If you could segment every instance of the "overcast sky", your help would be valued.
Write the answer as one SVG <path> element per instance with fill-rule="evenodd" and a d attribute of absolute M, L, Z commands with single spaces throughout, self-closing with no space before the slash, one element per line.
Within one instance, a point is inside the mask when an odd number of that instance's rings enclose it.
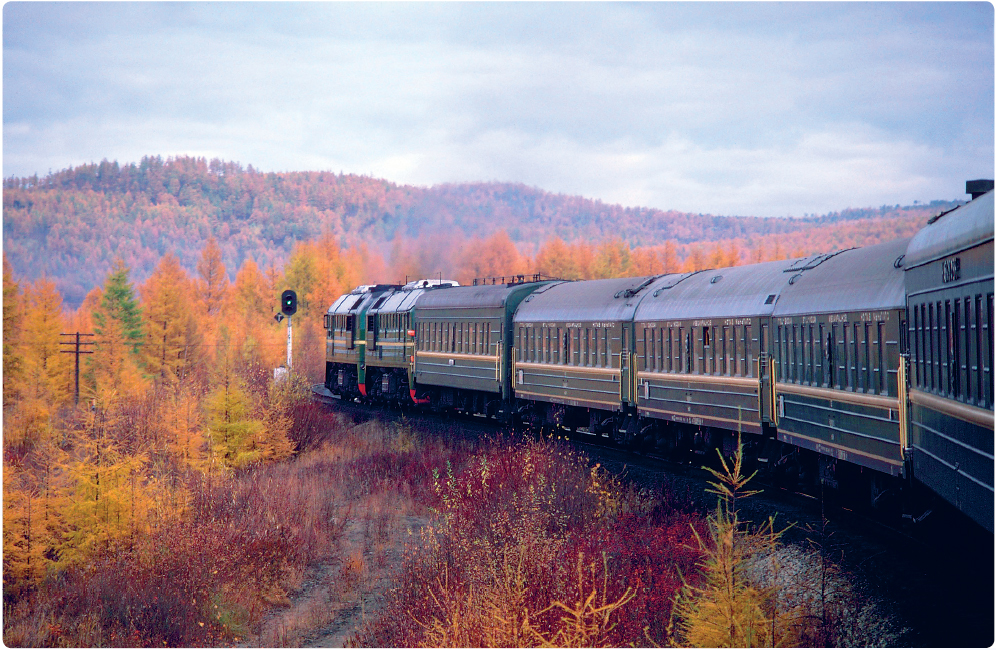
<path fill-rule="evenodd" d="M 3 6 L 3 176 L 28 176 L 104 159 L 136 163 L 144 155 L 217 157 L 268 171 L 328 170 L 363 174 L 421 186 L 464 181 L 510 181 L 619 204 L 728 215 L 795 216 L 855 207 L 964 197 L 965 180 L 994 176 L 994 9 L 990 3 L 884 3 L 76 3 L 10 2 Z"/>

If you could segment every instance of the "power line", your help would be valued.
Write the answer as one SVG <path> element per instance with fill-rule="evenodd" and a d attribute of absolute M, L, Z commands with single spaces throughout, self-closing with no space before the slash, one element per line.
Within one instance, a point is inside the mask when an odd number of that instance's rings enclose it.
<path fill-rule="evenodd" d="M 60 336 L 75 336 L 75 341 L 60 341 L 60 345 L 73 345 L 75 342 L 75 349 L 61 350 L 60 353 L 75 354 L 75 406 L 79 404 L 79 373 L 80 363 L 79 359 L 81 354 L 94 354 L 89 350 L 82 350 L 80 345 L 85 345 L 94 346 L 94 341 L 81 341 L 81 336 L 87 336 L 92 337 L 96 335 L 89 333 L 83 333 L 77 332 L 75 333 L 61 333 Z"/>

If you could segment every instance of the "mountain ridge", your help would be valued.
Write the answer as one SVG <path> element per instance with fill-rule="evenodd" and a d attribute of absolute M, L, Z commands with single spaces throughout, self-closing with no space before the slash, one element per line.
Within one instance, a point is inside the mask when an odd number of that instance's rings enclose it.
<path fill-rule="evenodd" d="M 930 216 L 959 203 L 939 200 L 920 205 L 849 208 L 819 216 L 781 217 L 727 216 L 607 204 L 599 200 L 554 193 L 520 183 L 479 182 L 442 184 L 429 187 L 403 185 L 372 177 L 322 171 L 264 172 L 235 163 L 188 156 L 171 157 L 145 156 L 137 164 L 104 161 L 69 168 L 46 175 L 4 179 L 4 253 L 18 276 L 33 279 L 44 274 L 55 281 L 67 304 L 77 305 L 92 287 L 101 284 L 114 259 L 120 257 L 131 268 L 133 281 L 146 278 L 163 254 L 175 251 L 184 267 L 194 270 L 202 245 L 212 236 L 218 239 L 230 276 L 250 256 L 261 267 L 283 265 L 296 241 L 314 239 L 328 232 L 346 246 L 364 245 L 386 254 L 397 241 L 448 238 L 457 246 L 462 239 L 484 238 L 504 230 L 519 250 L 531 255 L 548 239 L 600 241 L 620 239 L 631 247 L 657 246 L 667 241 L 686 246 L 733 241 L 746 248 L 774 239 L 805 241 L 815 231 L 858 229 L 865 223 L 896 223 L 896 237 L 909 235 Z M 854 232 L 850 239 L 860 240 L 862 232 Z"/>

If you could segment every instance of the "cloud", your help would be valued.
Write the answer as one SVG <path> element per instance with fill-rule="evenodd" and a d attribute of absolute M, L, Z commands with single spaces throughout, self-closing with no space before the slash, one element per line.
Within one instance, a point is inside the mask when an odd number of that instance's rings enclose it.
<path fill-rule="evenodd" d="M 397 182 L 421 184 L 479 180 L 513 181 L 630 205 L 719 213 L 782 215 L 959 195 L 965 177 L 993 175 L 993 10 L 987 3 L 770 3 L 527 4 L 519 3 L 278 3 L 106 4 L 10 3 L 4 6 L 4 175 L 25 175 L 106 158 L 128 163 L 149 154 L 195 154 L 234 160 L 266 170 L 332 169 L 381 176 Z"/>

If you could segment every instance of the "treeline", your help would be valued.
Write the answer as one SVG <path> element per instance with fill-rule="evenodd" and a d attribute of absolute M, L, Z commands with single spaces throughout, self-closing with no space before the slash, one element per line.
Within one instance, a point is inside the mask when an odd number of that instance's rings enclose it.
<path fill-rule="evenodd" d="M 103 161 L 45 175 L 4 180 L 4 252 L 18 276 L 33 279 L 44 276 L 53 281 L 69 306 L 78 307 L 92 287 L 99 285 L 119 257 L 138 281 L 145 281 L 164 254 L 175 253 L 182 267 L 193 273 L 204 241 L 215 236 L 226 268 L 237 269 L 249 258 L 261 268 L 283 267 L 297 242 L 329 236 L 351 247 L 364 246 L 386 260 L 377 281 L 400 281 L 414 257 L 429 265 L 415 274 L 460 273 L 460 252 L 478 241 L 504 232 L 520 256 L 535 257 L 548 242 L 558 240 L 580 246 L 617 239 L 631 250 L 654 249 L 670 242 L 682 264 L 698 245 L 702 255 L 715 246 L 739 249 L 742 259 L 770 258 L 775 250 L 812 252 L 838 241 L 842 246 L 869 243 L 869 230 L 883 230 L 887 238 L 909 235 L 931 216 L 953 204 L 942 202 L 910 207 L 886 206 L 794 220 L 715 216 L 619 206 L 508 183 L 448 184 L 430 188 L 403 186 L 370 177 L 322 172 L 265 173 L 230 162 L 191 157 L 164 158 L 153 156 L 131 164 Z"/>
<path fill-rule="evenodd" d="M 218 244 L 213 238 L 202 248 L 192 277 L 173 253 L 162 256 L 145 282 L 133 284 L 129 268 L 121 259 L 75 311 L 66 310 L 56 285 L 49 279 L 19 280 L 5 258 L 3 268 L 3 571 L 5 606 L 15 603 L 43 584 L 94 559 L 126 549 L 168 523 L 190 516 L 192 486 L 206 485 L 264 462 L 286 458 L 295 451 L 289 411 L 296 395 L 291 386 L 324 373 L 324 336 L 321 314 L 339 293 L 359 283 L 365 272 L 363 257 L 327 239 L 296 245 L 282 271 L 263 272 L 248 258 L 231 281 Z M 286 360 L 286 325 L 273 320 L 282 287 L 295 286 L 302 300 L 294 322 L 295 379 L 275 384 L 272 370 Z M 76 401 L 75 333 L 91 334 L 80 338 L 79 405 Z"/>

